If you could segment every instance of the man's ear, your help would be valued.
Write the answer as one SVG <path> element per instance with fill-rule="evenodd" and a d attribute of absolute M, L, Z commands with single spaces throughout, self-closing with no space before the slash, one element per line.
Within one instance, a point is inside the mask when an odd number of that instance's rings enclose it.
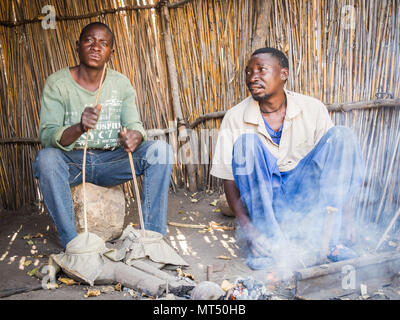
<path fill-rule="evenodd" d="M 115 51 L 114 46 L 111 50 L 109 57 L 107 61 L 108 63 L 110 61 Z"/>
<path fill-rule="evenodd" d="M 283 81 L 287 81 L 289 75 L 289 71 L 288 68 L 283 68 L 282 67 L 280 76 L 282 80 Z"/>
<path fill-rule="evenodd" d="M 77 39 L 76 44 L 75 50 L 78 52 L 79 50 L 79 42 Z"/>

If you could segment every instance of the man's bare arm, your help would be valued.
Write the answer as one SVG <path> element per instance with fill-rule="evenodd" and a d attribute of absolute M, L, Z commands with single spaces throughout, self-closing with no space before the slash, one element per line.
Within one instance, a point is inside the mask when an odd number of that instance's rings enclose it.
<path fill-rule="evenodd" d="M 84 132 L 81 130 L 81 126 L 80 123 L 78 123 L 76 124 L 71 126 L 64 130 L 59 142 L 62 146 L 67 146 L 71 144 L 77 140 Z"/>
<path fill-rule="evenodd" d="M 230 208 L 233 212 L 238 220 L 240 224 L 243 228 L 246 228 L 246 226 L 251 227 L 251 222 L 246 210 L 243 205 L 242 201 L 240 199 L 240 194 L 238 189 L 236 186 L 235 181 L 231 180 L 224 180 L 224 188 L 227 201 Z"/>
<path fill-rule="evenodd" d="M 262 233 L 257 230 L 251 221 L 249 216 L 240 198 L 240 193 L 234 181 L 232 180 L 224 180 L 224 188 L 227 201 L 229 206 L 234 213 L 240 224 L 248 241 L 252 244 L 252 249 L 259 254 L 264 255 L 270 255 L 271 253 L 269 240 Z"/>
<path fill-rule="evenodd" d="M 95 129 L 99 116 L 101 108 L 101 105 L 97 105 L 94 107 L 86 107 L 82 114 L 80 123 L 75 124 L 64 130 L 59 143 L 63 146 L 67 146 L 71 144 L 77 140 L 82 134 L 90 129 Z"/>
<path fill-rule="evenodd" d="M 126 152 L 134 152 L 136 148 L 140 145 L 143 140 L 143 137 L 141 133 L 137 130 L 133 130 L 129 129 L 125 131 L 121 128 L 120 132 L 118 134 L 119 143 L 120 143 Z"/>

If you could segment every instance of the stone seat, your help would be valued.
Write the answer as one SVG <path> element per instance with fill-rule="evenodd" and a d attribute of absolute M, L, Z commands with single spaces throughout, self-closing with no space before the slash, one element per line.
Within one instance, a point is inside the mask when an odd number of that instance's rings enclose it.
<path fill-rule="evenodd" d="M 86 183 L 86 204 L 88 231 L 94 233 L 106 241 L 117 239 L 122 233 L 124 227 L 125 211 L 125 196 L 122 187 L 122 185 L 110 187 L 104 187 L 95 185 L 90 183 Z M 72 196 L 75 213 L 75 220 L 76 228 L 78 233 L 84 232 L 85 225 L 84 220 L 83 189 L 83 184 L 71 188 L 71 192 Z"/>

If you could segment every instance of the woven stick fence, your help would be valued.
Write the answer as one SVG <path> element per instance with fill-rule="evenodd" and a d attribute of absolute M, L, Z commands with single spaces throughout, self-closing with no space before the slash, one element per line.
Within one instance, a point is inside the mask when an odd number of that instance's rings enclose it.
<path fill-rule="evenodd" d="M 291 70 L 287 89 L 317 97 L 329 106 L 334 123 L 351 126 L 359 138 L 366 161 L 367 175 L 361 194 L 354 201 L 361 204 L 357 207 L 357 217 L 386 225 L 400 204 L 399 167 L 398 144 L 400 132 L 399 102 L 400 90 L 400 1 L 325 0 L 317 1 L 295 0 L 254 1 L 250 0 L 196 0 L 168 2 L 103 0 L 95 1 L 8 1 L 0 2 L 0 204 L 2 208 L 14 209 L 38 200 L 40 194 L 32 174 L 31 164 L 40 146 L 37 139 L 41 92 L 46 77 L 60 68 L 76 64 L 75 43 L 83 26 L 92 21 L 106 22 L 116 34 L 116 51 L 110 66 L 128 76 L 137 92 L 137 103 L 140 115 L 147 129 L 165 139 L 177 150 L 172 185 L 189 186 L 188 168 L 183 162 L 178 151 L 188 146 L 194 161 L 196 187 L 221 191 L 222 182 L 209 175 L 211 157 L 219 126 L 225 111 L 247 96 L 248 92 L 244 84 L 244 68 L 252 51 L 264 44 L 279 48 L 288 55 Z M 179 141 L 176 126 L 177 109 L 173 102 L 172 90 L 174 81 L 178 82 L 180 111 L 191 139 L 187 141 Z M 41 9 L 48 4 L 55 7 L 57 29 L 43 29 Z M 166 58 L 172 56 L 175 62 L 176 78 L 172 77 Z M 172 52 L 167 48 L 165 40 L 167 31 L 172 43 Z M 164 24 L 167 12 L 170 25 Z"/>

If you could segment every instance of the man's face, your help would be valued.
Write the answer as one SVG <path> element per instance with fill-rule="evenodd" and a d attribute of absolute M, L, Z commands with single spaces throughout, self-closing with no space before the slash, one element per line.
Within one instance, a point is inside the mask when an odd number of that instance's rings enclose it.
<path fill-rule="evenodd" d="M 254 99 L 258 101 L 262 101 L 283 90 L 284 84 L 288 76 L 288 68 L 282 68 L 277 58 L 268 53 L 262 53 L 252 56 L 247 65 L 245 70 L 246 76 L 246 84 Z"/>
<path fill-rule="evenodd" d="M 80 63 L 81 63 L 89 67 L 102 69 L 106 62 L 108 62 L 114 50 L 112 47 L 112 36 L 107 29 L 101 26 L 93 26 L 86 31 L 82 36 L 81 40 L 76 42 L 76 49 L 79 55 Z"/>

